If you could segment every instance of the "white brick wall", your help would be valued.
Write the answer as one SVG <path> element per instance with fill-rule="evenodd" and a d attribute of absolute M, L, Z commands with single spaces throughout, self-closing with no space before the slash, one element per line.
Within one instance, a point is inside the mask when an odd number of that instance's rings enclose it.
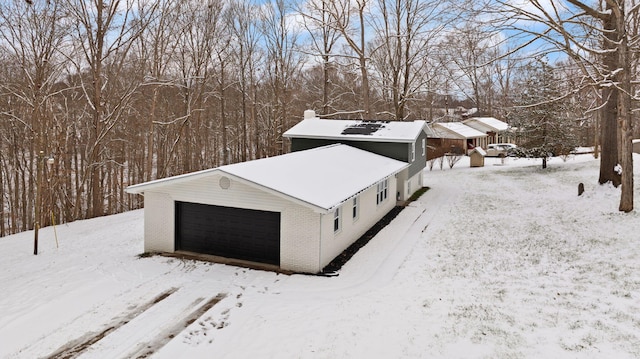
<path fill-rule="evenodd" d="M 145 252 L 174 252 L 174 224 L 175 220 L 174 209 L 174 204 L 171 196 L 165 193 L 147 191 L 144 195 L 144 248 Z"/>
<path fill-rule="evenodd" d="M 277 212 L 281 212 L 281 251 L 280 268 L 287 270 L 314 273 L 318 272 L 339 254 L 361 236 L 396 205 L 395 199 L 397 188 L 396 177 L 389 177 L 388 198 L 381 205 L 376 204 L 377 189 L 376 185 L 359 195 L 359 216 L 355 222 L 352 217 L 352 201 L 347 201 L 342 207 L 342 228 L 337 234 L 333 231 L 333 213 L 320 214 L 307 207 L 285 199 L 231 178 L 229 188 L 223 189 L 220 185 L 221 174 L 217 173 L 209 176 L 183 182 L 168 184 L 156 190 L 145 192 L 145 251 L 173 252 L 175 248 L 175 201 L 179 201 Z"/>
<path fill-rule="evenodd" d="M 413 176 L 414 177 L 409 178 L 407 182 L 411 184 L 406 188 L 410 188 L 410 192 L 406 191 L 407 195 L 406 198 L 407 200 L 418 190 L 423 187 L 423 172 L 421 171 L 417 173 Z"/>
<path fill-rule="evenodd" d="M 320 223 L 322 215 L 302 206 L 291 206 L 286 209 L 282 215 L 281 219 L 282 223 L 281 228 L 281 268 L 301 272 L 317 273 L 321 270 L 319 252 L 320 254 Z"/>
<path fill-rule="evenodd" d="M 377 192 L 377 186 L 373 186 L 359 195 L 359 217 L 354 221 L 352 217 L 352 201 L 347 201 L 342 207 L 341 230 L 336 233 L 333 230 L 333 213 L 324 216 L 322 230 L 322 241 L 321 245 L 322 255 L 322 267 L 326 266 L 338 255 L 359 238 L 385 215 L 396 206 L 395 194 L 397 190 L 397 183 L 395 177 L 390 177 L 388 187 L 388 196 L 386 200 L 378 205 L 376 204 Z"/>
<path fill-rule="evenodd" d="M 397 190 L 393 192 L 393 198 L 399 202 L 403 202 L 408 198 L 407 193 L 407 182 L 408 178 L 409 168 L 407 168 L 400 172 L 396 175 L 397 183 Z"/>
<path fill-rule="evenodd" d="M 281 212 L 281 269 L 305 272 L 319 272 L 319 234 L 320 214 L 313 211 L 307 207 L 291 202 L 233 179 L 230 180 L 230 185 L 228 189 L 221 188 L 220 183 L 221 174 L 214 174 L 210 176 L 179 183 L 169 184 L 157 190 L 162 192 L 145 191 L 145 251 L 152 251 L 173 252 L 175 248 L 175 202 L 180 201 L 249 209 Z"/>
<path fill-rule="evenodd" d="M 408 168 L 400 172 L 397 177 L 398 183 L 398 188 L 397 192 L 401 194 L 400 195 L 398 201 L 403 202 L 409 199 L 413 193 L 414 193 L 423 186 L 423 175 L 422 170 L 410 178 L 407 178 L 408 174 Z"/>

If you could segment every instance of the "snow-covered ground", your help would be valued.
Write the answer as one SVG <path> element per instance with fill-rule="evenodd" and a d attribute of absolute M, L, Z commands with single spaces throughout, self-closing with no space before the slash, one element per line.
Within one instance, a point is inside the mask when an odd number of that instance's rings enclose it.
<path fill-rule="evenodd" d="M 620 189 L 597 185 L 598 163 L 591 155 L 580 155 L 565 162 L 553 158 L 547 170 L 541 170 L 539 161 L 487 158 L 484 168 L 469 168 L 466 157 L 452 169 L 425 171 L 425 183 L 432 189 L 411 205 L 346 264 L 337 277 L 286 275 L 229 266 L 163 257 L 138 258 L 143 249 L 143 221 L 142 210 L 58 226 L 59 249 L 56 245 L 52 226 L 40 230 L 40 255 L 33 256 L 33 232 L 0 238 L 0 358 L 70 357 L 95 358 L 498 358 L 640 358 L 640 210 L 627 214 L 617 212 Z M 577 196 L 579 182 L 585 183 L 585 194 Z M 640 187 L 636 179 L 636 198 Z"/>

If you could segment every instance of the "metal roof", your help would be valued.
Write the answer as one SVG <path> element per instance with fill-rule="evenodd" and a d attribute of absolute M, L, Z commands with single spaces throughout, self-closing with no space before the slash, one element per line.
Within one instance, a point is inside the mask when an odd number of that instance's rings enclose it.
<path fill-rule="evenodd" d="M 130 186 L 125 190 L 129 193 L 142 193 L 148 190 L 153 190 L 180 181 L 186 181 L 219 173 L 224 173 L 275 194 L 293 199 L 302 204 L 306 204 L 316 210 L 329 211 L 361 192 L 408 167 L 407 163 L 342 144 L 335 144 L 327 146 L 261 159 L 223 166 L 216 168 L 167 178 Z"/>

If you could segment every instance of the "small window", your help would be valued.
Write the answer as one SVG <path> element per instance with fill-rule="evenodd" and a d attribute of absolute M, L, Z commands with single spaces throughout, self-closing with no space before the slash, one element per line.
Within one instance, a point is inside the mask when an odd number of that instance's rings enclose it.
<path fill-rule="evenodd" d="M 377 204 L 379 204 L 386 200 L 388 196 L 388 178 L 383 181 L 378 183 L 377 188 Z"/>
<path fill-rule="evenodd" d="M 355 221 L 358 218 L 359 214 L 358 201 L 358 197 L 354 197 L 353 199 L 352 208 L 352 217 Z"/>
<path fill-rule="evenodd" d="M 412 162 L 415 161 L 415 143 L 412 143 L 411 148 L 411 160 Z"/>
<path fill-rule="evenodd" d="M 384 191 L 384 196 L 383 200 L 386 200 L 388 196 L 388 179 L 385 179 L 384 183 L 383 181 Z"/>
<path fill-rule="evenodd" d="M 340 209 L 339 207 L 335 209 L 334 216 L 334 232 L 338 232 L 340 229 Z"/>
<path fill-rule="evenodd" d="M 426 154 L 426 139 L 423 138 L 421 142 L 422 150 L 422 156 L 425 156 Z"/>

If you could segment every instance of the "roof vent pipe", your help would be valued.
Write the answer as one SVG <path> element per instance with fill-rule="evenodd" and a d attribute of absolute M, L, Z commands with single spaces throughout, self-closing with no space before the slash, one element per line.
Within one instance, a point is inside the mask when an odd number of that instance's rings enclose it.
<path fill-rule="evenodd" d="M 317 117 L 315 111 L 313 110 L 307 110 L 305 111 L 304 112 L 304 119 L 312 119 Z"/>

